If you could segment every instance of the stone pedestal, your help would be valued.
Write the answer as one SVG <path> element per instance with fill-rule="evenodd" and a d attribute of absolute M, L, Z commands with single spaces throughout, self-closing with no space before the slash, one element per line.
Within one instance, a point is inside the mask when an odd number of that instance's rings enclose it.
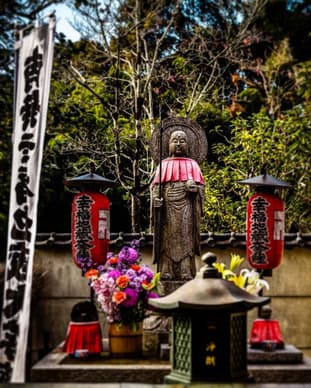
<path fill-rule="evenodd" d="M 164 349 L 169 349 L 170 339 L 171 325 L 172 325 L 170 317 L 164 317 L 156 314 L 152 314 L 148 317 L 144 321 L 143 348 L 145 353 L 151 356 L 157 357 L 162 360 L 169 360 L 169 352 Z"/>
<path fill-rule="evenodd" d="M 113 359 L 104 351 L 102 355 L 98 357 L 89 359 L 75 359 L 62 352 L 62 345 L 55 349 L 32 367 L 30 379 L 31 383 L 98 383 L 110 383 L 110 385 L 114 383 L 128 383 L 155 384 L 163 384 L 164 378 L 171 370 L 171 364 L 167 361 L 162 361 L 154 357 L 150 357 L 145 355 L 140 359 Z M 302 363 L 268 363 L 264 364 L 256 361 L 256 363 L 249 363 L 248 369 L 257 384 L 264 384 L 268 383 L 279 384 L 286 384 L 307 384 L 311 383 L 311 358 L 304 357 Z M 106 350 L 108 344 L 104 343 L 103 346 Z"/>
<path fill-rule="evenodd" d="M 292 345 L 285 345 L 283 349 L 276 350 L 272 351 L 266 351 L 257 349 L 253 349 L 250 347 L 248 347 L 248 354 L 247 359 L 249 364 L 299 364 L 303 363 L 303 353 L 294 346 Z"/>
<path fill-rule="evenodd" d="M 170 354 L 170 337 L 172 325 L 172 319 L 156 313 L 151 313 L 149 317 L 144 320 L 144 338 L 143 342 L 144 352 L 149 355 L 157 357 L 161 360 L 169 360 Z M 161 281 L 160 290 L 161 297 L 170 294 L 175 291 L 186 282 L 180 281 Z"/>

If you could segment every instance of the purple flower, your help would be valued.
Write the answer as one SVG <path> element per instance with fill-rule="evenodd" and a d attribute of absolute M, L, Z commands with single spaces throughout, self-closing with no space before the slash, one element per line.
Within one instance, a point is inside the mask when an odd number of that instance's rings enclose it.
<path fill-rule="evenodd" d="M 142 266 L 139 272 L 139 276 L 140 274 L 145 281 L 146 279 L 149 283 L 153 278 L 154 274 L 152 270 L 149 268 L 145 266 Z"/>
<path fill-rule="evenodd" d="M 108 272 L 108 276 L 114 278 L 112 279 L 117 279 L 121 274 L 122 273 L 118 270 L 114 270 L 114 269 Z"/>
<path fill-rule="evenodd" d="M 105 266 L 103 265 L 99 265 L 97 268 L 99 272 L 103 272 L 105 270 Z"/>
<path fill-rule="evenodd" d="M 136 305 L 138 300 L 139 295 L 138 294 L 134 289 L 128 288 L 123 291 L 126 293 L 127 297 L 127 299 L 121 304 L 125 307 L 132 307 Z"/>
<path fill-rule="evenodd" d="M 139 244 L 140 244 L 139 240 L 135 239 L 133 241 L 132 239 L 131 246 L 131 247 L 137 250 L 139 248 Z"/>
<path fill-rule="evenodd" d="M 131 280 L 135 278 L 137 274 L 136 273 L 133 269 L 128 269 L 125 273 Z"/>
<path fill-rule="evenodd" d="M 147 293 L 147 297 L 148 299 L 151 298 L 157 298 L 160 296 L 158 294 L 152 291 L 151 291 Z"/>
<path fill-rule="evenodd" d="M 83 277 L 84 276 L 86 272 L 90 269 L 96 269 L 98 265 L 95 261 L 94 263 L 91 258 L 85 257 L 77 257 L 77 265 L 81 268 L 82 272 Z"/>
<path fill-rule="evenodd" d="M 120 257 L 121 261 L 125 261 L 129 263 L 133 263 L 137 260 L 139 255 L 137 251 L 133 248 L 131 248 L 126 246 L 122 248 L 119 254 L 119 259 Z"/>
<path fill-rule="evenodd" d="M 142 287 L 142 282 L 140 278 L 138 277 L 136 277 L 130 282 L 130 286 L 134 289 L 139 293 L 142 292 L 143 288 Z"/>

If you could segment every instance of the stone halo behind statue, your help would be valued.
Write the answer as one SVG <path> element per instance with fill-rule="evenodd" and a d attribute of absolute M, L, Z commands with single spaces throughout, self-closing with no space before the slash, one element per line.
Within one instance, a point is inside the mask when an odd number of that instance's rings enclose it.
<path fill-rule="evenodd" d="M 188 157 L 197 161 L 199 164 L 205 160 L 207 155 L 207 139 L 204 130 L 195 122 L 187 118 L 181 117 L 168 117 L 162 121 L 158 127 L 154 130 L 150 142 L 150 149 L 151 155 L 156 164 L 160 164 L 160 160 L 169 157 L 169 140 L 171 135 L 174 131 L 181 130 L 185 132 L 187 136 L 188 150 Z M 160 152 L 161 134 L 162 131 L 162 152 Z"/>

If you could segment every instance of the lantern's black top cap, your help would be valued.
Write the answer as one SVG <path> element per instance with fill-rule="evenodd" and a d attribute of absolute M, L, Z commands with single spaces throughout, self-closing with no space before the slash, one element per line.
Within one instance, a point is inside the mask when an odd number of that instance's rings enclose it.
<path fill-rule="evenodd" d="M 287 183 L 272 176 L 267 174 L 263 174 L 263 175 L 258 176 L 243 180 L 239 181 L 239 183 L 251 185 L 249 186 L 262 186 L 279 187 L 286 188 L 291 186 Z"/>
<path fill-rule="evenodd" d="M 166 296 L 158 298 L 150 298 L 148 302 L 151 307 L 161 313 L 176 312 L 183 310 L 214 310 L 243 311 L 248 310 L 254 307 L 269 303 L 270 297 L 262 297 L 251 294 L 236 286 L 232 282 L 218 278 L 204 278 L 199 273 L 196 278 L 186 283 L 172 293 Z"/>
<path fill-rule="evenodd" d="M 98 189 L 118 186 L 118 183 L 116 182 L 101 176 L 91 172 L 83 175 L 66 180 L 65 183 L 67 186 L 74 187 L 81 189 L 88 188 L 96 188 Z"/>

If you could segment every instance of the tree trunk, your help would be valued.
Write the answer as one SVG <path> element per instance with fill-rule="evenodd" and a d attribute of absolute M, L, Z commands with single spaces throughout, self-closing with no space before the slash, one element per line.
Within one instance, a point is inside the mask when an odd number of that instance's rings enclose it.
<path fill-rule="evenodd" d="M 141 206 L 140 205 L 140 200 L 139 195 L 135 194 L 131 194 L 131 225 L 132 233 L 137 233 L 141 232 L 140 213 Z"/>

